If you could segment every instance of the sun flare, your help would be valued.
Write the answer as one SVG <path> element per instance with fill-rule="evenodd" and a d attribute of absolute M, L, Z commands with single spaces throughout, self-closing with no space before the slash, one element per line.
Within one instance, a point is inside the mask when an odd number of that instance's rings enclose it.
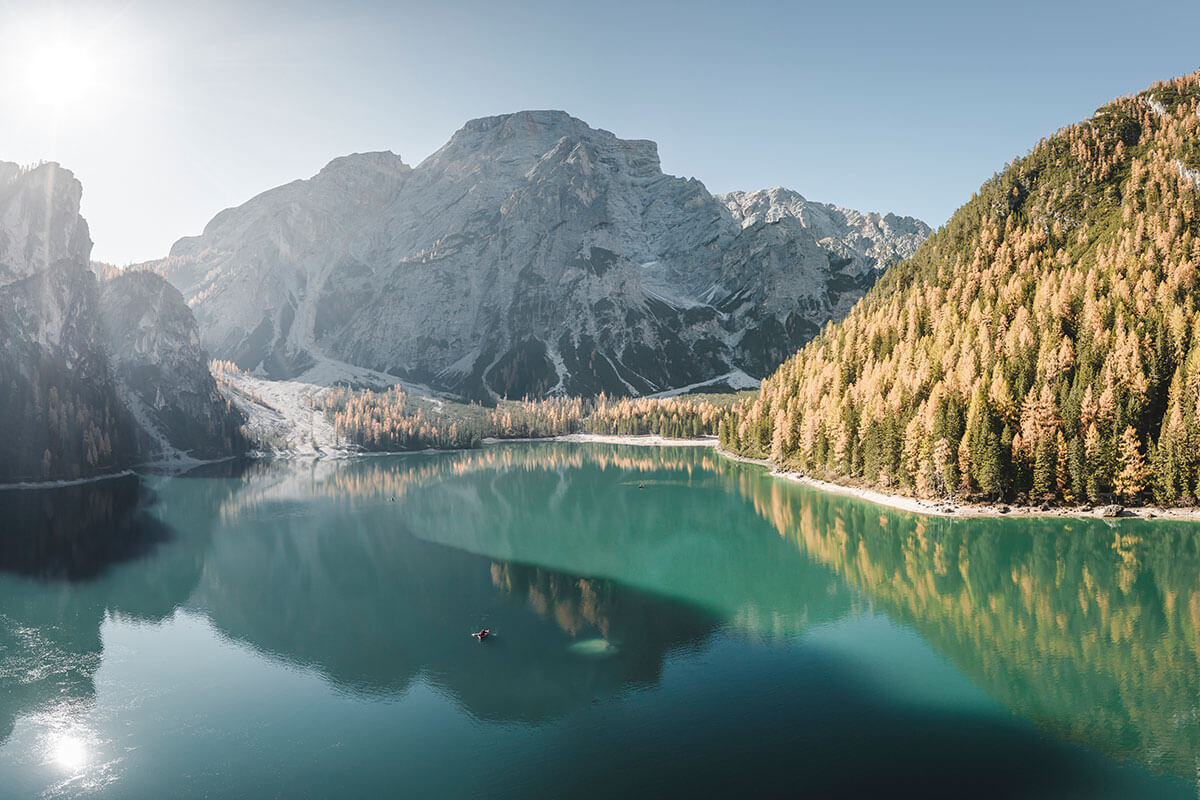
<path fill-rule="evenodd" d="M 25 90 L 36 103 L 58 109 L 76 105 L 85 100 L 94 92 L 102 79 L 103 69 L 101 61 L 89 44 L 83 40 L 61 39 L 33 43 L 25 61 Z"/>

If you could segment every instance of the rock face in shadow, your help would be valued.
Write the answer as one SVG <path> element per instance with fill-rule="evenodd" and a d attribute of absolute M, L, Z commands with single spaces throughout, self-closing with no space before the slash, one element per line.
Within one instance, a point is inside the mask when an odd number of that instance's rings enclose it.
<path fill-rule="evenodd" d="M 78 215 L 82 187 L 70 172 L 51 162 L 28 170 L 0 161 L 0 429 L 0 483 L 17 480 L 72 479 L 109 472 L 135 462 L 138 453 L 132 420 L 120 399 L 105 350 L 98 315 L 96 278 L 88 266 L 91 243 L 86 222 Z"/>
<path fill-rule="evenodd" d="M 167 450 L 189 450 L 201 457 L 227 456 L 245 448 L 238 431 L 242 421 L 218 395 L 199 344 L 194 321 L 180 294 L 155 275 L 122 275 L 99 284 L 88 260 L 92 246 L 86 221 L 78 214 L 82 188 L 72 173 L 51 162 L 31 169 L 0 161 L 0 428 L 0 482 L 76 479 L 113 472 L 143 461 L 159 459 Z"/>
<path fill-rule="evenodd" d="M 663 174 L 654 142 L 620 139 L 559 111 L 527 111 L 469 121 L 446 145 L 413 169 L 392 153 L 355 154 L 336 159 L 314 177 L 270 190 L 213 218 L 201 236 L 181 239 L 157 268 L 182 290 L 200 325 L 203 343 L 215 356 L 274 377 L 295 377 L 325 356 L 393 374 L 480 400 L 528 395 L 641 395 L 704 382 L 751 386 L 830 319 L 840 318 L 889 263 L 912 252 L 930 230 L 916 219 L 864 214 L 816 204 L 785 190 L 713 197 L 699 181 Z"/>
<path fill-rule="evenodd" d="M 240 429 L 244 421 L 240 413 L 220 394 L 208 366 L 208 357 L 201 347 L 196 323 L 181 294 L 159 275 L 143 271 L 127 271 L 101 281 L 99 299 L 106 341 L 122 398 L 140 424 L 139 445 L 148 457 L 161 457 L 173 451 L 183 451 L 196 458 L 209 459 L 234 455 L 247 449 Z"/>

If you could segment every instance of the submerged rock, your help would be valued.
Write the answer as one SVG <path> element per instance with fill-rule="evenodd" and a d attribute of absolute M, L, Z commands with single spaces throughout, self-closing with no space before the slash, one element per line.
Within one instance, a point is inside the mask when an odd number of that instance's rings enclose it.
<path fill-rule="evenodd" d="M 573 644 L 568 647 L 569 652 L 581 655 L 596 657 L 610 656 L 618 652 L 619 648 L 614 644 L 603 638 L 593 638 L 579 641 Z"/>

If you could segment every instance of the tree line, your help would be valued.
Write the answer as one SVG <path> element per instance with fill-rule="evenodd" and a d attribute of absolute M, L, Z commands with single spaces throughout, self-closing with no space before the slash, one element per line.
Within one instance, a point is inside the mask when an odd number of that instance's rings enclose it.
<path fill-rule="evenodd" d="M 417 397 L 395 387 L 379 392 L 338 387 L 323 393 L 320 403 L 340 438 L 370 451 L 398 451 L 428 449 L 459 449 L 479 446 L 486 438 L 507 439 L 542 438 L 579 433 L 626 435 L 655 434 L 671 438 L 715 436 L 723 410 L 734 397 L 688 396 L 677 398 L 612 398 L 602 395 L 593 399 L 558 397 L 536 400 L 502 401 L 493 408 Z"/>
<path fill-rule="evenodd" d="M 1092 503 L 1113 499 L 1194 505 L 1200 484 L 1200 319 L 1196 311 L 1196 272 L 1200 264 L 1200 182 L 1191 176 L 1200 163 L 1200 72 L 1109 103 L 1088 120 L 1057 132 L 988 181 L 909 261 L 892 268 L 840 324 L 832 324 L 763 383 L 762 392 L 725 415 L 718 434 L 724 447 L 820 477 L 928 497 L 1023 498 L 1033 502 Z"/>

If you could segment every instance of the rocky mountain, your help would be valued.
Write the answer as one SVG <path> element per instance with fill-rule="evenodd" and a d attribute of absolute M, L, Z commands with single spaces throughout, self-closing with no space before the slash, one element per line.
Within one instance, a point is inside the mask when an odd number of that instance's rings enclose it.
<path fill-rule="evenodd" d="M 155 268 L 181 289 L 200 325 L 202 342 L 215 356 L 270 377 L 295 377 L 328 359 L 340 360 L 475 399 L 566 394 L 640 395 L 704 383 L 751 386 L 829 320 L 843 315 L 893 259 L 911 253 L 930 229 L 915 219 L 862 214 L 813 203 L 786 189 L 713 197 L 699 181 L 663 175 L 654 142 L 618 138 L 559 111 L 530 111 L 469 121 L 446 145 L 413 169 L 391 153 L 357 154 L 336 159 L 313 178 L 278 187 L 217 215 L 198 237 L 181 239 Z"/>
<path fill-rule="evenodd" d="M 86 222 L 78 214 L 81 186 L 71 173 L 50 162 L 32 169 L 0 161 L 0 416 L 5 434 L 0 439 L 0 481 L 75 478 L 111 471 L 132 463 L 137 453 L 132 421 L 121 400 L 110 372 L 97 312 L 96 280 L 88 265 L 91 243 Z"/>
<path fill-rule="evenodd" d="M 208 366 L 208 357 L 201 347 L 197 325 L 180 292 L 157 274 L 133 269 L 112 276 L 100 282 L 99 304 L 106 344 L 121 397 L 139 424 L 139 449 L 145 456 L 159 460 L 178 451 L 197 459 L 218 458 L 245 450 L 241 416 L 220 393 Z"/>
<path fill-rule="evenodd" d="M 29 169 L 0 161 L 0 422 L 5 434 L 0 439 L 0 482 L 79 478 L 111 472 L 161 455 L 146 446 L 113 365 L 129 364 L 130 356 L 123 350 L 110 358 L 109 337 L 101 309 L 107 307 L 126 317 L 116 328 L 146 322 L 146 312 L 139 306 L 145 298 L 131 293 L 138 281 L 118 281 L 102 293 L 88 261 L 92 245 L 86 221 L 78 214 L 82 188 L 72 173 L 51 162 Z M 149 333 L 158 348 L 147 360 L 159 371 L 149 380 L 158 381 L 165 398 L 186 390 L 170 381 L 195 378 L 197 369 L 207 374 L 207 361 L 195 346 L 194 322 L 189 341 L 185 323 Z M 185 305 L 177 298 L 173 311 L 191 317 Z M 177 356 L 192 359 L 185 370 L 174 360 Z M 174 425 L 190 426 L 175 419 L 166 426 L 174 436 Z M 176 335 L 186 338 L 182 345 L 167 344 Z M 172 292 L 161 279 L 149 276 L 166 291 Z"/>
<path fill-rule="evenodd" d="M 1195 505 L 1200 490 L 1200 317 L 1197 313 L 1197 272 L 1200 267 L 1200 78 L 1199 72 L 1160 83 L 1102 106 L 1092 117 L 1047 137 L 985 184 L 914 256 L 889 272 L 839 324 L 827 328 L 764 382 L 761 394 L 728 418 L 720 431 L 725 446 L 817 476 L 930 498 L 958 495 L 1046 503 L 1139 503 L 1151 498 L 1160 504 Z"/>

